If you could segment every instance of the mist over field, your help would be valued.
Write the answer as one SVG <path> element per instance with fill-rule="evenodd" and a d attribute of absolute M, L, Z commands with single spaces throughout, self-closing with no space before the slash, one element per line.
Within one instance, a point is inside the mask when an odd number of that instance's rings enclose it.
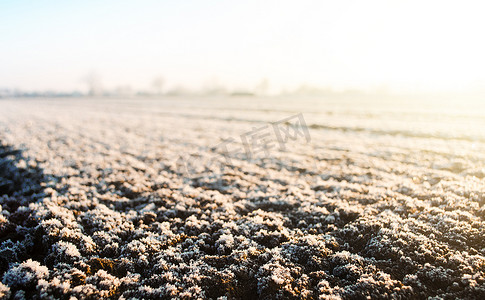
<path fill-rule="evenodd" d="M 1 179 L 0 245 L 2 281 L 0 288 L 1 294 L 19 298 L 47 298 L 51 297 L 156 299 L 163 298 L 367 298 L 483 298 L 485 294 L 484 193 L 485 162 L 482 102 L 424 102 L 416 99 L 352 99 L 223 97 L 207 98 L 164 97 L 159 99 L 4 99 L 0 101 Z"/>

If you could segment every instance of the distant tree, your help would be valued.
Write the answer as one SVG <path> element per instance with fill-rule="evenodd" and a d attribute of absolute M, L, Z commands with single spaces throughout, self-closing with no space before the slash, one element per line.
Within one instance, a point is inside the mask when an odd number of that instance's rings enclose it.
<path fill-rule="evenodd" d="M 255 89 L 255 93 L 258 95 L 267 95 L 269 91 L 269 82 L 267 78 L 263 78 L 256 86 Z"/>
<path fill-rule="evenodd" d="M 157 95 L 161 95 L 162 93 L 165 82 L 164 78 L 161 76 L 157 76 L 152 82 L 152 86 L 155 91 L 155 92 Z"/>
<path fill-rule="evenodd" d="M 87 85 L 88 87 L 88 93 L 91 97 L 92 96 L 102 95 L 103 91 L 100 76 L 95 72 L 94 71 L 85 76 L 83 80 Z"/>
<path fill-rule="evenodd" d="M 210 78 L 204 85 L 202 90 L 202 94 L 207 95 L 223 95 L 227 94 L 227 88 L 221 83 L 219 81 L 217 77 Z"/>
<path fill-rule="evenodd" d="M 126 97 L 133 96 L 134 94 L 134 92 L 130 85 L 121 85 L 116 88 L 115 93 L 116 96 L 121 96 Z"/>
<path fill-rule="evenodd" d="M 166 94 L 170 96 L 183 96 L 192 94 L 192 92 L 187 88 L 181 85 L 178 85 L 168 90 Z"/>

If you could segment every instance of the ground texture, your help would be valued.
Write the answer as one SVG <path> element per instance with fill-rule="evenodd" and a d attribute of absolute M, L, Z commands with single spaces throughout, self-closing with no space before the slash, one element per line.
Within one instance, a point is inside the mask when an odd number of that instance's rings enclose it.
<path fill-rule="evenodd" d="M 419 102 L 396 101 L 391 105 L 373 100 L 356 100 L 226 99 L 174 99 L 119 100 L 81 99 L 0 100 L 0 297 L 23 298 L 175 298 L 282 298 L 325 299 L 406 298 L 485 299 L 485 123 L 483 107 L 466 106 L 462 111 L 454 104 L 425 107 Z M 268 122 L 277 122 L 301 112 L 311 137 L 300 135 L 286 141 L 284 149 L 273 137 L 274 127 Z M 248 159 L 244 141 L 255 128 L 266 135 L 267 147 L 256 148 L 257 142 L 249 144 L 253 155 Z M 231 139 L 232 154 L 224 156 L 222 144 Z"/>

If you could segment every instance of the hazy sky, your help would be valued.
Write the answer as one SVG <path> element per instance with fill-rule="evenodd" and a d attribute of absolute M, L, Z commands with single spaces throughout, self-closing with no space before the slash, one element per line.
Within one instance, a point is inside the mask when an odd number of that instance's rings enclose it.
<path fill-rule="evenodd" d="M 395 90 L 411 89 L 438 90 L 482 89 L 485 82 L 485 41 L 483 34 L 485 27 L 485 5 L 477 1 L 219 1 L 45 1 L 0 1 L 0 88 L 43 89 L 67 90 L 84 88 L 82 77 L 93 70 L 99 74 L 105 87 L 111 88 L 121 85 L 130 85 L 135 88 L 149 88 L 154 78 L 159 75 L 164 76 L 168 85 L 201 86 L 214 79 L 231 87 L 251 87 L 263 78 L 267 78 L 273 88 L 293 88 L 303 83 L 341 88 L 374 88 L 386 85 Z"/>

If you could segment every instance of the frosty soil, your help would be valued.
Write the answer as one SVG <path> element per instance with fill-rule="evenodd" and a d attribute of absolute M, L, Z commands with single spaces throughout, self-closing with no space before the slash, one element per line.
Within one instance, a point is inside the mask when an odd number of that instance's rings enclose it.
<path fill-rule="evenodd" d="M 236 136 L 245 131 L 288 116 L 287 112 L 260 113 L 229 110 L 236 102 L 208 100 L 202 105 L 195 100 L 47 100 L 0 100 L 0 192 L 0 268 L 1 274 L 0 295 L 18 298 L 154 298 L 293 298 L 422 298 L 431 297 L 484 299 L 485 295 L 485 234 L 484 144 L 479 140 L 459 140 L 392 134 L 403 125 L 395 121 L 379 133 L 372 130 L 352 130 L 354 121 L 368 116 L 364 112 L 355 119 L 349 118 L 343 131 L 330 122 L 343 109 L 335 109 L 325 126 L 309 126 L 313 143 L 288 143 L 285 150 L 275 149 L 271 156 L 252 160 L 233 158 L 223 170 L 207 164 L 214 155 L 210 148 L 218 144 L 217 137 Z M 188 179 L 176 163 L 180 155 L 199 152 L 199 164 L 208 168 Z M 317 117 L 305 114 L 305 120 L 312 125 Z M 186 102 L 194 106 L 190 114 L 185 113 Z M 379 120 L 368 120 L 369 128 Z"/>
<path fill-rule="evenodd" d="M 199 153 L 192 153 L 186 157 L 180 156 L 177 160 L 177 164 L 183 171 L 185 177 L 192 177 L 198 173 L 213 169 L 219 169 L 219 174 L 215 174 L 215 177 L 221 173 L 226 166 L 230 168 L 232 164 L 232 159 L 253 161 L 257 158 L 263 158 L 268 159 L 271 151 L 275 149 L 276 143 L 280 150 L 286 150 L 286 143 L 295 141 L 309 143 L 311 139 L 308 127 L 306 125 L 303 114 L 300 113 L 261 127 L 253 129 L 240 135 L 241 143 L 237 143 L 236 138 L 225 138 L 222 142 L 215 146 L 209 149 L 215 153 L 212 158 L 208 160 L 208 164 L 201 166 L 198 160 L 201 157 Z M 234 149 L 228 150 L 231 144 L 239 144 Z"/>

